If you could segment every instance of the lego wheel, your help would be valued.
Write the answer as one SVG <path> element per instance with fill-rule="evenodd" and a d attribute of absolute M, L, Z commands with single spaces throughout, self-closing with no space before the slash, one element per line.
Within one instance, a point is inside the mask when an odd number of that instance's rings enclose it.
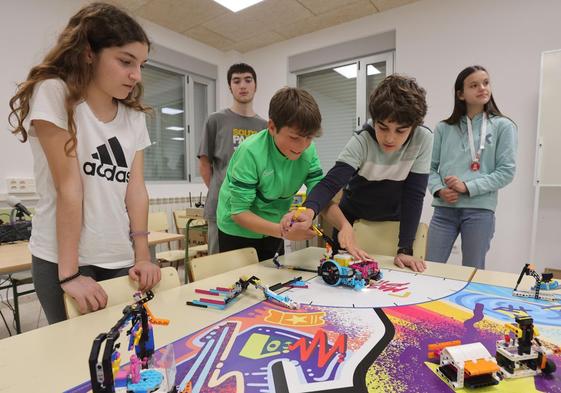
<path fill-rule="evenodd" d="M 323 279 L 328 285 L 335 286 L 339 285 L 341 280 L 341 272 L 340 267 L 337 263 L 332 260 L 327 260 L 322 264 L 320 269 L 321 271 L 321 275 Z"/>
<path fill-rule="evenodd" d="M 513 374 L 515 365 L 514 362 L 509 359 L 503 355 L 499 352 L 497 352 L 496 355 L 497 364 L 501 367 L 505 369 L 508 373 Z"/>
<path fill-rule="evenodd" d="M 547 359 L 545 367 L 542 370 L 543 373 L 547 375 L 551 374 L 556 371 L 556 365 L 553 360 L 549 359 Z"/>

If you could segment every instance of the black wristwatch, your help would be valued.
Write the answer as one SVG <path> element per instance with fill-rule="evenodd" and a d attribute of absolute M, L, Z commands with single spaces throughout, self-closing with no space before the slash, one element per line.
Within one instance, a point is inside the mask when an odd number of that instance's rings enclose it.
<path fill-rule="evenodd" d="M 403 254 L 411 256 L 413 255 L 413 250 L 412 248 L 402 247 L 403 248 L 398 248 L 397 253 L 398 254 Z"/>

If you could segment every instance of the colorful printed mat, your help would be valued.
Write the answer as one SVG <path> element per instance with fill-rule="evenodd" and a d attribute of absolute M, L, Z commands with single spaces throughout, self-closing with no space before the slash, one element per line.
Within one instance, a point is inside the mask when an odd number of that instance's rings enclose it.
<path fill-rule="evenodd" d="M 496 341 L 504 336 L 504 324 L 514 322 L 514 315 L 530 315 L 539 331 L 542 344 L 552 346 L 561 344 L 561 304 L 511 297 L 512 289 L 386 270 L 384 279 L 360 293 L 344 287 L 330 288 L 318 278 L 311 279 L 307 289 L 292 289 L 284 293 L 301 303 L 301 310 L 291 311 L 266 302 L 262 302 L 173 343 L 177 367 L 176 384 L 182 386 L 189 379 L 194 393 L 218 392 L 223 393 L 387 392 L 448 392 L 452 390 L 435 374 L 437 364 L 427 361 L 427 344 L 461 339 L 462 344 L 481 342 L 493 356 Z M 559 371 L 551 377 L 542 376 L 505 380 L 498 385 L 477 390 L 477 392 L 561 392 L 561 357 L 556 354 L 553 358 Z M 68 392 L 88 392 L 91 388 L 88 381 Z M 127 372 L 125 365 L 120 372 Z"/>

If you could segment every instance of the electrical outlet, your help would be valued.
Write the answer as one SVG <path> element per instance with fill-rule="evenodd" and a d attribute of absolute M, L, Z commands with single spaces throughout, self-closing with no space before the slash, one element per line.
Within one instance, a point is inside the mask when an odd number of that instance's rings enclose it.
<path fill-rule="evenodd" d="M 33 178 L 7 178 L 7 188 L 8 194 L 27 194 L 36 192 L 35 181 Z"/>

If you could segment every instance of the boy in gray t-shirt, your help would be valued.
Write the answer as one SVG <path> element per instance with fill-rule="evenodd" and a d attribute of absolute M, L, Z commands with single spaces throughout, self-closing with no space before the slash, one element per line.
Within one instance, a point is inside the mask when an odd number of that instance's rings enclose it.
<path fill-rule="evenodd" d="M 218 232 L 216 222 L 216 213 L 219 191 L 225 176 L 228 164 L 236 148 L 248 137 L 266 128 L 268 123 L 253 111 L 253 100 L 256 89 L 256 74 L 252 67 L 244 63 L 231 65 L 227 75 L 229 87 L 233 98 L 233 103 L 230 108 L 211 114 L 206 121 L 198 153 L 201 175 L 208 188 L 208 192 L 205 205 L 204 216 L 208 223 L 208 248 L 209 254 L 219 253 L 218 240 Z"/>

